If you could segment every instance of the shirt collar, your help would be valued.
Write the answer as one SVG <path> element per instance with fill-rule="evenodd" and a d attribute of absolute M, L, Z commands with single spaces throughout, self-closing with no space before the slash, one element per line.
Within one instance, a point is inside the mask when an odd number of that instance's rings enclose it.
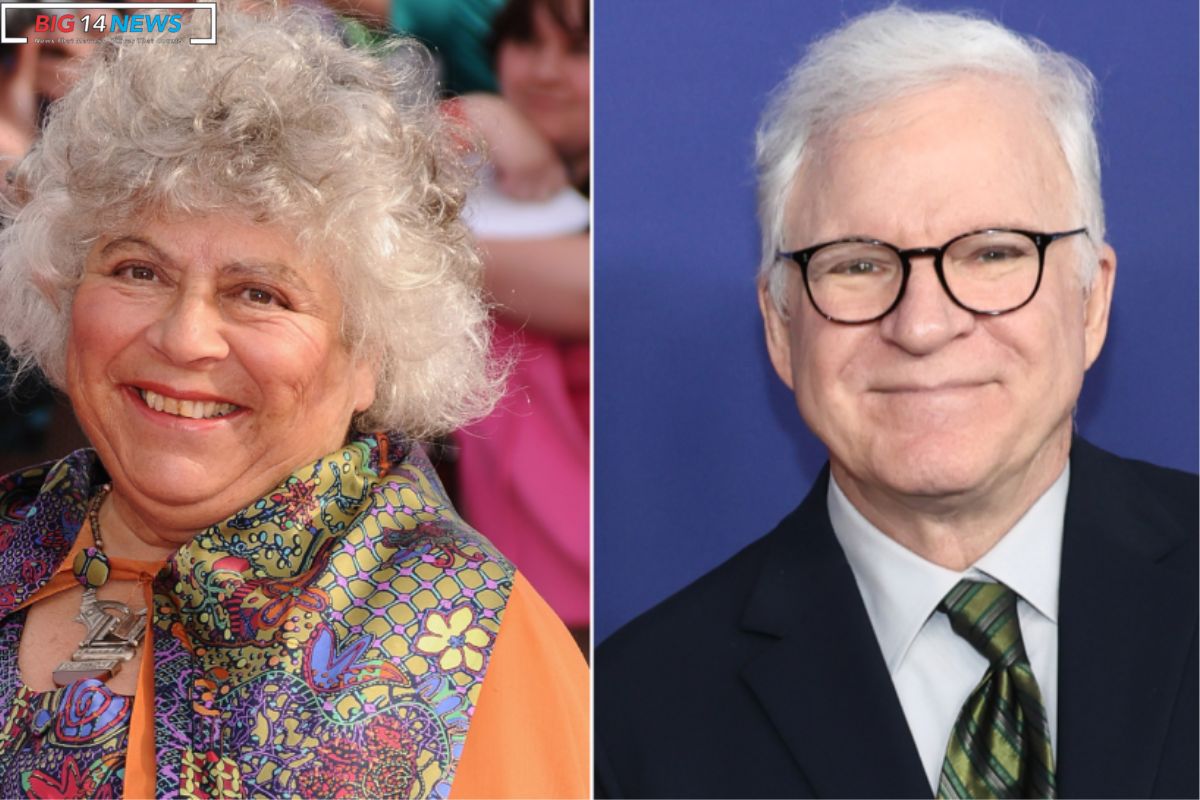
<path fill-rule="evenodd" d="M 895 674 L 917 635 L 944 596 L 963 578 L 989 579 L 1006 584 L 1039 613 L 1056 624 L 1062 539 L 1070 465 L 998 543 L 971 567 L 962 572 L 947 569 L 918 556 L 877 529 L 854 507 L 831 475 L 826 501 L 834 531 L 847 557 L 890 673 Z"/>

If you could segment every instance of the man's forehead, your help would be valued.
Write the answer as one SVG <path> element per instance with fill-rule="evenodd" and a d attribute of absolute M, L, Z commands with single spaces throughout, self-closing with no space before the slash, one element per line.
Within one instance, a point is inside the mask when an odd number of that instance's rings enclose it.
<path fill-rule="evenodd" d="M 977 72 L 963 72 L 873 100 L 864 102 L 860 110 L 820 129 L 814 138 L 836 142 L 886 135 L 927 118 L 951 117 L 959 107 L 972 106 L 978 113 L 1013 114 L 1043 120 L 1036 93 L 1031 87 L 1011 77 Z"/>
<path fill-rule="evenodd" d="M 1032 90 L 1011 81 L 969 75 L 876 104 L 813 139 L 793 183 L 785 216 L 789 247 L 812 243 L 811 236 L 884 235 L 883 228 L 918 228 L 923 224 L 938 235 L 956 235 L 958 226 L 997 225 L 1037 227 L 1041 217 L 1058 207 L 1072 205 L 1073 189 L 1068 168 L 1055 132 L 1040 110 Z M 864 224 L 868 229 L 849 229 Z"/>

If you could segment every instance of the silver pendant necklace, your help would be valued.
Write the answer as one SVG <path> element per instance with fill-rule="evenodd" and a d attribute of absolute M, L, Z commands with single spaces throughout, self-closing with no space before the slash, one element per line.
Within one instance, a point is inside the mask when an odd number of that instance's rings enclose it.
<path fill-rule="evenodd" d="M 111 566 L 104 552 L 99 521 L 99 510 L 112 485 L 104 485 L 89 504 L 88 515 L 95 544 L 81 551 L 73 561 L 73 573 L 84 588 L 80 611 L 74 620 L 86 626 L 86 634 L 70 660 L 61 663 L 53 673 L 53 681 L 58 686 L 63 687 L 80 680 L 91 679 L 106 681 L 113 677 L 124 663 L 133 658 L 145 632 L 147 621 L 147 609 L 133 612 L 125 603 L 97 598 L 97 591 L 109 578 Z"/>

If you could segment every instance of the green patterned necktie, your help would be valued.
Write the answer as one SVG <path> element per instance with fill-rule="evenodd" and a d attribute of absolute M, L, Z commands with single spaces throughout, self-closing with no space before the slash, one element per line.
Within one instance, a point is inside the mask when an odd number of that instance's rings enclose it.
<path fill-rule="evenodd" d="M 990 662 L 985 675 L 967 699 L 951 733 L 938 784 L 937 798 L 1052 798 L 1056 797 L 1053 755 L 1043 701 L 1025 651 L 1018 620 L 1015 594 L 1005 585 L 962 580 L 948 594 L 938 608 L 949 616 L 952 628 Z"/>

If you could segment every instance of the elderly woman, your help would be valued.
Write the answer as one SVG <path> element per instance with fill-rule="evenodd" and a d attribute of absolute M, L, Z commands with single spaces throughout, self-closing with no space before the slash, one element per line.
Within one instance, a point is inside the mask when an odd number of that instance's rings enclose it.
<path fill-rule="evenodd" d="M 11 221 L 0 237 L 0 334 L 27 369 L 35 365 L 68 394 L 93 448 L 0 480 L 0 796 L 208 795 L 469 797 L 586 795 L 586 669 L 565 629 L 504 557 L 456 516 L 417 442 L 488 411 L 499 375 L 487 366 L 488 331 L 475 254 L 458 216 L 466 181 L 418 57 L 403 75 L 330 39 L 305 17 L 249 18 L 222 11 L 215 47 L 186 43 L 208 31 L 207 13 L 196 12 L 180 43 L 106 40 L 75 89 L 53 108 L 42 139 L 10 176 Z"/>

